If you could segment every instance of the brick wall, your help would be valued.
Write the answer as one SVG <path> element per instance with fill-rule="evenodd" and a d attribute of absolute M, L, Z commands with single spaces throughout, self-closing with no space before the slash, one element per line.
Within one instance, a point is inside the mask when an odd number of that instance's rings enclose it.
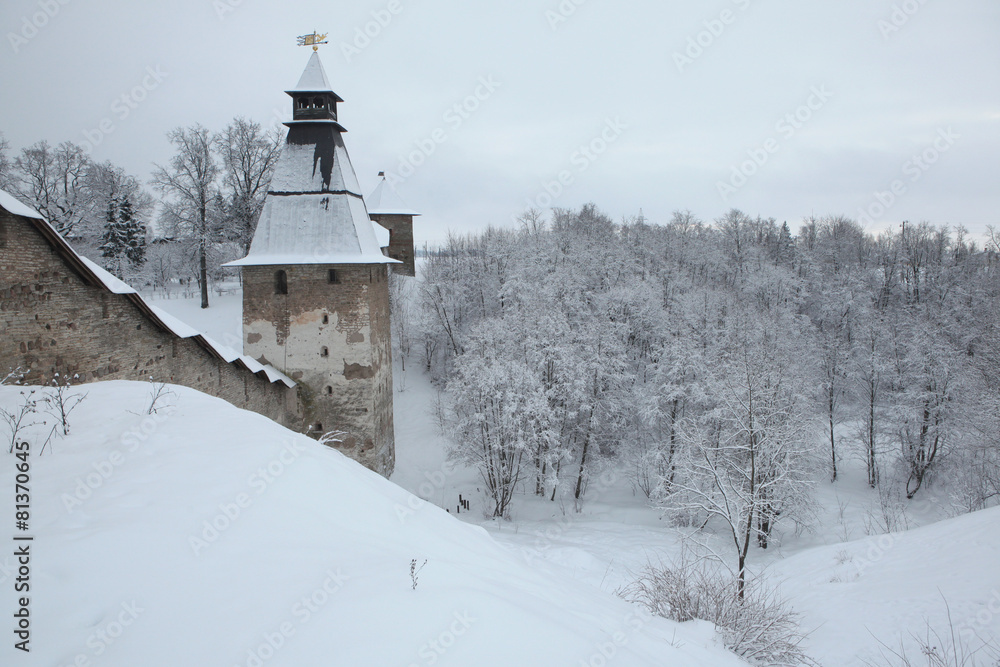
<path fill-rule="evenodd" d="M 306 420 L 317 434 L 340 429 L 348 434 L 338 449 L 370 468 L 388 477 L 394 468 L 394 442 L 392 412 L 392 379 L 387 266 L 383 265 L 292 265 L 243 267 L 244 353 L 260 361 L 275 366 L 300 383 Z M 277 271 L 284 271 L 287 294 L 278 293 Z M 336 282 L 331 282 L 330 271 L 336 271 Z"/>
<path fill-rule="evenodd" d="M 188 386 L 269 417 L 293 429 L 301 429 L 302 417 L 296 391 L 279 382 L 273 383 L 215 357 L 193 339 L 183 339 L 158 327 L 127 296 L 113 294 L 103 287 L 87 284 L 29 221 L 0 209 L 0 372 L 18 366 L 29 372 L 25 380 L 32 384 L 47 384 L 57 372 L 64 377 L 78 376 L 79 383 L 103 380 L 156 380 Z"/>

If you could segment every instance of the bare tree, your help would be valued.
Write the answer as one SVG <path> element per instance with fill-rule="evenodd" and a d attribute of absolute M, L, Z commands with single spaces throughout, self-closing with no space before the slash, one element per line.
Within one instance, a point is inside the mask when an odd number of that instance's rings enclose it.
<path fill-rule="evenodd" d="M 243 247 L 244 252 L 248 252 L 280 151 L 282 132 L 276 128 L 270 131 L 263 130 L 260 124 L 238 116 L 220 133 L 215 137 L 215 143 L 221 156 L 224 169 L 223 179 L 227 212 L 227 226 L 233 239 L 239 241 Z"/>
<path fill-rule="evenodd" d="M 0 133 L 0 188 L 5 190 L 10 189 L 10 181 L 12 164 L 7 154 L 10 147 L 8 142 L 1 131 Z"/>
<path fill-rule="evenodd" d="M 110 202 L 116 198 L 120 200 L 128 199 L 136 218 L 149 219 L 155 206 L 155 200 L 143 186 L 139 179 L 129 174 L 109 161 L 99 163 L 92 163 L 86 175 L 86 185 L 93 201 L 92 209 L 99 215 L 106 211 Z"/>
<path fill-rule="evenodd" d="M 91 164 L 87 155 L 81 147 L 70 142 L 64 142 L 54 149 L 44 140 L 22 150 L 14 162 L 14 169 L 9 184 L 15 194 L 34 207 L 64 236 L 71 236 L 78 225 L 87 219 L 92 210 L 90 193 L 86 183 L 86 177 Z"/>
<path fill-rule="evenodd" d="M 168 133 L 168 138 L 177 150 L 169 165 L 169 169 L 156 165 L 152 182 L 153 187 L 165 195 L 164 208 L 164 221 L 188 236 L 195 243 L 198 263 L 198 276 L 201 293 L 201 308 L 208 308 L 208 249 L 212 236 L 213 203 L 218 193 L 217 183 L 220 171 L 212 152 L 212 140 L 207 129 L 197 124 L 188 128 L 177 128 Z"/>

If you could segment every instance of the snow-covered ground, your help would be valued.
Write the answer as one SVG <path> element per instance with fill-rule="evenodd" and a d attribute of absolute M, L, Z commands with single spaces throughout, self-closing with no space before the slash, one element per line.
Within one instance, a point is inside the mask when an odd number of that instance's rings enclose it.
<path fill-rule="evenodd" d="M 714 645 L 710 627 L 647 618 L 612 594 L 650 562 L 668 561 L 680 553 L 681 537 L 614 471 L 593 480 L 579 512 L 567 494 L 552 501 L 526 495 L 517 497 L 510 521 L 491 521 L 474 471 L 449 465 L 445 442 L 434 420 L 435 390 L 413 363 L 404 375 L 397 367 L 395 405 L 397 467 L 391 484 L 338 455 L 259 417 L 187 389 L 173 388 L 174 412 L 156 421 L 144 414 L 150 387 L 141 383 L 98 383 L 82 388 L 89 396 L 71 417 L 72 434 L 55 442 L 53 452 L 32 459 L 32 633 L 31 656 L 0 648 L 0 664 L 219 665 L 729 665 L 742 664 Z M 781 544 L 751 557 L 801 614 L 809 653 L 826 667 L 851 667 L 877 655 L 878 639 L 894 647 L 902 636 L 934 627 L 946 632 L 946 605 L 961 637 L 1000 638 L 1000 508 L 943 521 L 947 510 L 931 499 L 909 506 L 910 532 L 868 537 L 863 523 L 875 499 L 864 484 L 863 472 L 847 464 L 838 484 L 818 483 L 819 526 L 807 534 L 786 534 Z M 239 295 L 216 297 L 207 312 L 192 301 L 169 299 L 155 304 L 223 342 L 240 337 Z M 0 609 L 14 609 L 10 548 L 0 556 Z M 13 498 L 14 458 L 2 456 L 0 497 Z M 0 402 L 8 406 L 19 398 L 15 388 L 1 388 Z M 412 590 L 410 563 L 427 561 Z M 456 517 L 460 495 L 473 505 Z"/>
<path fill-rule="evenodd" d="M 716 646 L 703 625 L 689 628 L 643 615 L 631 605 L 552 570 L 531 568 L 477 527 L 467 525 L 340 455 L 263 418 L 189 389 L 173 386 L 169 410 L 146 416 L 150 385 L 118 381 L 86 385 L 87 398 L 71 416 L 71 434 L 55 441 L 44 455 L 31 457 L 31 653 L 19 655 L 9 634 L 0 653 L 0 663 L 34 665 L 347 665 L 604 665 L 603 652 L 622 665 L 738 665 L 737 660 Z M 13 549 L 5 549 L 2 609 L 15 610 Z M 4 453 L 0 470 L 0 497 L 14 499 L 15 457 Z M 19 400 L 18 388 L 1 387 L 0 403 L 10 408 Z M 12 545 L 13 506 L 3 536 Z M 46 428 L 27 433 L 36 449 Z M 415 589 L 410 570 L 413 558 L 419 569 Z"/>
<path fill-rule="evenodd" d="M 881 642 L 898 649 L 900 641 L 914 653 L 916 644 L 912 635 L 926 636 L 929 627 L 944 635 L 952 624 L 962 632 L 960 639 L 976 645 L 979 640 L 1000 642 L 1000 508 L 953 519 L 946 498 L 931 488 L 903 506 L 910 532 L 882 535 L 867 527 L 879 514 L 877 494 L 868 489 L 861 461 L 844 457 L 836 485 L 819 478 L 816 487 L 817 525 L 799 535 L 789 528 L 767 551 L 756 549 L 751 553 L 751 566 L 778 587 L 801 617 L 809 654 L 828 667 L 855 667 L 877 658 Z M 683 539 L 632 487 L 625 475 L 612 470 L 592 481 L 579 512 L 575 511 L 569 487 L 552 502 L 526 493 L 516 499 L 510 521 L 494 521 L 483 513 L 487 506 L 476 472 L 447 462 L 447 443 L 434 418 L 437 392 L 414 359 L 402 373 L 397 358 L 395 408 L 397 467 L 391 481 L 455 515 L 460 495 L 472 502 L 471 511 L 458 515 L 463 521 L 483 528 L 533 570 L 561 573 L 611 594 L 628 583 L 650 563 L 669 562 L 680 556 Z M 190 304 L 184 314 L 217 337 L 240 332 L 239 294 L 222 298 L 216 314 L 198 309 L 196 301 L 168 300 L 169 307 Z M 719 537 L 707 541 L 725 555 L 730 547 Z"/>
<path fill-rule="evenodd" d="M 808 654 L 826 667 L 860 667 L 870 661 L 879 664 L 880 642 L 898 650 L 901 639 L 911 656 L 920 654 L 913 636 L 926 637 L 928 628 L 947 636 L 953 624 L 963 641 L 974 648 L 987 641 L 1000 641 L 1000 507 L 952 519 L 932 493 L 905 507 L 912 530 L 891 534 L 867 534 L 866 523 L 877 506 L 877 495 L 866 487 L 864 469 L 847 460 L 836 485 L 822 480 L 816 486 L 818 524 L 808 532 L 784 534 L 782 542 L 765 551 L 754 549 L 751 565 L 774 585 L 800 615 Z M 462 520 L 485 527 L 495 539 L 537 569 L 546 563 L 580 581 L 612 593 L 628 583 L 649 564 L 667 563 L 680 557 L 683 539 L 633 490 L 624 475 L 606 474 L 592 483 L 580 512 L 575 512 L 567 488 L 566 500 L 552 502 L 529 495 L 518 496 L 510 521 L 496 522 L 482 515 L 486 504 L 473 471 L 454 468 L 446 463 L 446 443 L 433 418 L 436 390 L 420 371 L 407 370 L 404 392 L 396 394 L 397 469 L 391 480 L 412 492 L 455 512 L 459 492 L 473 501 L 473 512 L 461 514 Z M 719 537 L 708 541 L 723 555 L 729 546 Z M 448 473 L 441 485 L 429 484 L 442 470 Z"/>

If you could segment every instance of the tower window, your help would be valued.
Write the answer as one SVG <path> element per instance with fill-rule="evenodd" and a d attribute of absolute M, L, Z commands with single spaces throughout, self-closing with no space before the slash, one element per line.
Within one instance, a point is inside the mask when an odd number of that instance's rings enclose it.
<path fill-rule="evenodd" d="M 326 389 L 326 393 L 328 396 L 333 394 L 333 390 L 332 386 L 327 386 Z"/>
<path fill-rule="evenodd" d="M 317 432 L 321 432 L 323 431 L 323 427 L 322 423 L 317 423 L 313 426 L 313 430 Z"/>
<path fill-rule="evenodd" d="M 322 347 L 321 350 L 321 356 L 324 357 L 329 357 L 329 349 L 326 347 Z"/>
<path fill-rule="evenodd" d="M 275 273 L 275 294 L 282 295 L 288 295 L 287 279 L 287 275 L 284 270 L 280 270 Z"/>
<path fill-rule="evenodd" d="M 298 100 L 297 107 L 300 109 L 306 109 L 308 106 L 308 100 L 305 98 L 299 98 Z"/>
<path fill-rule="evenodd" d="M 314 108 L 321 109 L 324 107 L 324 103 L 322 99 L 323 98 L 318 97 L 314 98 L 313 97 L 312 105 Z"/>
<path fill-rule="evenodd" d="M 328 280 L 330 284 L 336 284 L 340 283 L 340 277 L 336 269 L 329 269 L 328 276 Z"/>
<path fill-rule="evenodd" d="M 329 324 L 329 316 L 328 314 L 324 314 L 322 318 L 322 322 L 325 326 L 325 324 Z"/>

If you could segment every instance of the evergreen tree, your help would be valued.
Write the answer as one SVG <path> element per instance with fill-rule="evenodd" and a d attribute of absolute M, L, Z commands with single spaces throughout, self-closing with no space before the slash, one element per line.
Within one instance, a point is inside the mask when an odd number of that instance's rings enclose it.
<path fill-rule="evenodd" d="M 105 260 L 105 268 L 119 278 L 124 278 L 126 265 L 136 270 L 145 262 L 146 226 L 134 218 L 132 206 L 128 196 L 121 197 L 112 197 L 108 205 L 105 220 L 105 228 L 100 249 Z"/>
<path fill-rule="evenodd" d="M 132 267 L 137 270 L 145 263 L 146 237 L 146 226 L 134 217 L 134 213 L 130 199 L 126 196 L 121 199 L 119 210 L 119 221 L 123 228 L 125 236 L 124 253 Z"/>

